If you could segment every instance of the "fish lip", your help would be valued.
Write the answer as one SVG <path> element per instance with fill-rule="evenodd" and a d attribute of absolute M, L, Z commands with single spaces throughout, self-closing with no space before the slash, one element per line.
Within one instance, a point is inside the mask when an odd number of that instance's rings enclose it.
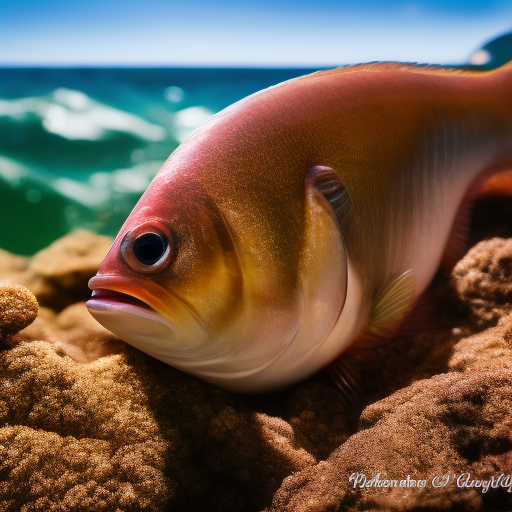
<path fill-rule="evenodd" d="M 141 307 L 144 309 L 152 311 L 164 317 L 168 317 L 172 315 L 172 309 L 169 304 L 177 304 L 193 317 L 203 330 L 207 331 L 209 330 L 205 321 L 197 311 L 183 299 L 175 294 L 165 289 L 150 279 L 144 276 L 130 277 L 130 278 L 114 274 L 99 274 L 90 279 L 88 285 L 92 292 L 100 292 L 100 298 L 95 302 L 96 297 L 94 296 L 85 304 L 91 308 L 100 304 L 101 296 L 102 293 L 117 293 L 125 297 L 125 301 L 114 301 L 129 305 L 126 299 L 130 297 L 129 301 L 140 301 L 133 307 Z"/>
<path fill-rule="evenodd" d="M 134 296 L 129 294 L 116 291 L 105 288 L 95 288 L 92 293 L 91 298 L 86 302 L 86 306 L 91 309 L 104 309 L 109 304 L 118 304 L 131 306 L 151 311 L 156 312 L 150 305 Z"/>
<path fill-rule="evenodd" d="M 205 336 L 209 335 L 209 330 L 187 306 L 179 297 L 147 278 L 140 276 L 127 277 L 114 274 L 98 274 L 89 281 L 89 287 L 93 292 L 93 296 L 85 303 L 93 317 L 103 324 L 102 318 L 108 318 L 110 313 L 135 315 L 162 325 L 170 330 L 174 340 L 178 345 L 170 343 L 169 350 L 174 364 L 156 355 L 150 350 L 141 346 L 139 342 L 135 343 L 129 339 L 125 339 L 126 333 L 117 335 L 130 344 L 151 355 L 172 365 L 177 365 L 176 361 L 187 359 L 186 354 L 198 347 L 202 343 Z M 191 346 L 183 344 L 180 335 L 183 325 L 183 321 L 187 329 L 191 328 L 198 341 Z M 195 361 L 196 355 L 189 358 Z M 116 330 L 111 331 L 116 335 Z"/>

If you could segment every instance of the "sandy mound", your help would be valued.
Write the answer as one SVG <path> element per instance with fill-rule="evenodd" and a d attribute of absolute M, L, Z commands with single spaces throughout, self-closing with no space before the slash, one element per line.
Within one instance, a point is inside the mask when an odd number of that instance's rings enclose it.
<path fill-rule="evenodd" d="M 37 320 L 17 334 L 38 312 L 33 296 L 23 288 L 7 284 L 0 289 L 0 511 L 263 511 L 338 511 L 512 510 L 512 481 L 504 476 L 512 473 L 512 237 L 508 230 L 511 202 L 480 204 L 473 230 L 473 242 L 492 234 L 503 236 L 478 243 L 457 265 L 451 275 L 440 273 L 417 312 L 417 329 L 409 329 L 385 345 L 350 352 L 345 358 L 361 388 L 357 401 L 345 407 L 324 372 L 283 393 L 245 397 L 229 394 L 158 362 L 123 344 L 90 318 L 82 301 L 88 297 L 87 279 L 94 274 L 111 241 L 83 231 L 71 234 L 29 259 L 0 252 L 0 280 L 25 285 L 36 297 L 40 306 Z M 485 491 L 473 482 L 493 478 L 497 484 Z"/>

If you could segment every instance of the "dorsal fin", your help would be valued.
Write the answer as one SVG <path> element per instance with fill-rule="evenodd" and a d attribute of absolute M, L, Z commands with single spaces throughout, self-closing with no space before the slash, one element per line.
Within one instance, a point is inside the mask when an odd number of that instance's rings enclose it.
<path fill-rule="evenodd" d="M 311 77 L 316 77 L 339 74 L 366 71 L 377 72 L 386 71 L 404 71 L 425 74 L 445 74 L 471 76 L 479 76 L 485 73 L 485 71 L 466 68 L 462 68 L 438 65 L 407 62 L 395 62 L 391 61 L 385 62 L 380 62 L 376 61 L 367 63 L 343 66 L 331 69 L 317 71 L 299 78 L 300 79 Z"/>

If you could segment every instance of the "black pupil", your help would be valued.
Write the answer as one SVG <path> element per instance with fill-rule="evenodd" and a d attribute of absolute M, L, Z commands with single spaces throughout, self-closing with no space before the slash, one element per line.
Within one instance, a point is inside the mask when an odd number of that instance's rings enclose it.
<path fill-rule="evenodd" d="M 133 252 L 136 258 L 144 265 L 152 265 L 159 261 L 165 253 L 167 246 L 167 240 L 161 235 L 154 233 L 147 233 L 140 236 L 134 241 L 133 248 Z"/>

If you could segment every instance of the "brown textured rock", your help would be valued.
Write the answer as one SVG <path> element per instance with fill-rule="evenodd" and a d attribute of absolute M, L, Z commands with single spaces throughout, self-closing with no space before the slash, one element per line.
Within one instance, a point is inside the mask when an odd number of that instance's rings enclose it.
<path fill-rule="evenodd" d="M 479 489 L 457 489 L 455 478 L 468 471 L 475 478 L 487 478 L 491 475 L 510 471 L 510 460 L 494 458 L 495 453 L 512 455 L 512 407 L 510 400 L 512 389 L 512 372 L 498 371 L 494 372 L 476 372 L 468 376 L 461 374 L 444 374 L 416 383 L 364 409 L 357 432 L 325 461 L 287 478 L 274 499 L 272 510 L 300 512 L 350 510 L 368 510 L 369 504 L 373 510 L 452 510 L 460 506 L 464 510 L 482 510 L 494 500 L 506 499 L 506 489 L 492 490 L 484 496 Z M 360 487 L 363 481 L 368 481 L 376 477 L 380 480 L 426 480 L 425 488 L 389 487 Z M 436 475 L 442 477 L 448 473 L 452 475 L 449 485 L 441 491 L 433 487 L 432 480 Z M 354 481 L 358 474 L 362 482 L 354 488 Z"/>
<path fill-rule="evenodd" d="M 76 234 L 52 246 L 51 252 L 30 261 L 0 254 L 0 274 L 27 281 L 45 302 L 36 320 L 14 338 L 14 344 L 0 352 L 0 511 L 40 510 L 59 511 L 262 511 L 396 511 L 443 511 L 512 510 L 512 493 L 501 487 L 484 492 L 478 488 L 458 488 L 455 478 L 464 473 L 483 479 L 512 471 L 512 316 L 508 302 L 511 293 L 507 259 L 512 252 L 512 238 L 481 242 L 458 264 L 451 276 L 440 274 L 426 295 L 424 316 L 416 330 L 407 330 L 388 343 L 347 353 L 346 360 L 360 384 L 360 393 L 350 407 L 344 406 L 324 373 L 281 393 L 239 398 L 188 376 L 127 347 L 91 319 L 82 301 L 88 293 L 84 285 L 106 248 L 94 235 Z M 424 480 L 426 487 L 355 487 L 349 477 L 358 473 L 371 477 Z M 81 255 L 72 248 L 74 237 L 90 241 L 95 250 L 82 246 Z M 434 488 L 433 477 L 450 475 L 447 486 Z M 50 260 L 68 262 L 67 270 L 50 265 Z M 75 270 L 83 261 L 85 271 Z M 497 230 L 495 217 L 490 228 Z"/>
<path fill-rule="evenodd" d="M 0 483 L 0 496 L 4 511 L 19 511 L 23 505 L 40 506 L 42 510 L 134 510 L 163 511 L 172 502 L 172 510 L 203 510 L 203 505 L 209 503 L 209 510 L 253 510 L 277 489 L 285 476 L 315 461 L 306 451 L 296 446 L 292 428 L 283 420 L 251 411 L 239 399 L 185 375 L 132 349 L 123 354 L 106 357 L 89 364 L 75 363 L 66 356 L 60 355 L 47 342 L 29 342 L 0 354 L 0 417 L 1 473 L 9 476 Z"/>
<path fill-rule="evenodd" d="M 78 301 L 85 300 L 91 295 L 87 285 L 89 280 L 96 273 L 112 242 L 110 238 L 102 236 L 83 230 L 76 230 L 53 243 L 47 248 L 40 251 L 29 260 L 25 258 L 8 254 L 3 251 L 0 255 L 0 279 L 24 285 L 36 296 L 40 304 L 56 310 L 60 310 Z"/>
<path fill-rule="evenodd" d="M 29 267 L 32 271 L 43 278 L 56 283 L 60 288 L 73 290 L 86 284 L 90 276 L 95 274 L 100 264 L 108 251 L 112 242 L 111 238 L 100 236 L 85 230 L 77 230 L 53 243 L 47 248 L 40 251 L 32 258 Z"/>
<path fill-rule="evenodd" d="M 126 345 L 95 321 L 89 313 L 84 302 L 76 302 L 58 313 L 48 308 L 42 308 L 38 318 L 21 333 L 23 339 L 32 341 L 39 340 L 49 340 L 54 346 L 56 351 L 63 351 L 77 362 L 90 362 L 107 355 L 122 352 Z"/>
<path fill-rule="evenodd" d="M 456 288 L 459 295 L 469 306 L 473 314 L 474 319 L 480 326 L 487 326 L 494 325 L 500 317 L 512 310 L 512 243 L 508 240 L 496 238 L 480 243 L 471 249 L 466 257 L 457 264 L 453 272 Z"/>
<path fill-rule="evenodd" d="M 0 339 L 5 339 L 17 333 L 34 321 L 38 313 L 39 306 L 35 297 L 30 291 L 21 285 L 0 283 Z"/>

